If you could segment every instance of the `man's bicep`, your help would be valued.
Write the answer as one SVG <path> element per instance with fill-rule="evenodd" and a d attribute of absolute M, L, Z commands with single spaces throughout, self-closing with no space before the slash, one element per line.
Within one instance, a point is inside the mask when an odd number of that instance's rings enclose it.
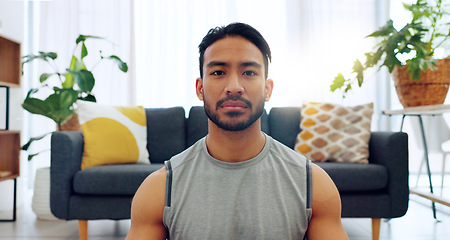
<path fill-rule="evenodd" d="M 141 240 L 139 239 L 146 240 L 148 239 L 153 240 L 162 240 L 166 239 L 165 229 L 160 227 L 162 226 L 154 225 L 155 226 L 149 225 L 149 226 L 143 227 L 133 226 L 131 227 L 129 232 L 126 237 L 126 240 Z"/>
<path fill-rule="evenodd" d="M 313 194 L 312 217 L 308 227 L 308 240 L 323 239 L 349 239 L 342 225 L 341 218 L 341 203 L 339 193 L 333 182 L 326 172 L 316 165 L 314 163 L 312 168 L 313 180 Z"/>
<path fill-rule="evenodd" d="M 165 170 L 164 168 L 152 174 L 143 182 L 137 191 L 133 199 L 131 210 L 131 227 L 126 239 L 166 239 L 166 231 L 163 222 L 164 201 L 165 193 Z"/>

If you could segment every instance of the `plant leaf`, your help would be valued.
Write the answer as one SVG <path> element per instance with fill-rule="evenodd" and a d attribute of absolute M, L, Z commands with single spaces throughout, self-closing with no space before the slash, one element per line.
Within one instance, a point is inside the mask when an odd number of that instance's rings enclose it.
<path fill-rule="evenodd" d="M 90 94 L 86 95 L 88 96 L 82 97 L 77 98 L 84 101 L 86 101 L 96 102 L 96 99 L 94 95 Z"/>
<path fill-rule="evenodd" d="M 115 55 L 112 55 L 107 58 L 114 60 L 118 66 L 118 67 L 122 72 L 126 72 L 128 71 L 128 67 L 126 63 L 122 61 L 119 57 Z"/>
<path fill-rule="evenodd" d="M 343 97 L 345 98 L 345 93 L 346 93 L 352 89 L 351 85 L 349 82 L 346 86 L 346 88 L 345 88 Z"/>
<path fill-rule="evenodd" d="M 31 95 L 32 94 L 36 93 L 38 90 L 39 89 L 33 88 L 31 89 L 27 92 L 26 98 L 29 98 Z"/>
<path fill-rule="evenodd" d="M 91 92 L 95 84 L 95 80 L 93 75 L 90 71 L 82 69 L 83 70 L 77 71 L 68 71 L 74 76 L 75 80 L 79 87 L 82 92 Z"/>
<path fill-rule="evenodd" d="M 409 75 L 414 81 L 418 81 L 420 77 L 421 73 L 420 64 L 420 60 L 416 58 L 414 59 L 410 59 L 412 60 L 407 61 L 407 72 L 409 72 Z"/>
<path fill-rule="evenodd" d="M 83 61 L 82 60 L 78 60 L 75 56 L 72 56 L 72 58 L 69 68 L 72 71 L 79 71 L 83 69 L 85 70 L 87 69 Z"/>
<path fill-rule="evenodd" d="M 396 31 L 393 25 L 393 21 L 392 20 L 388 20 L 387 23 L 378 30 L 374 32 L 367 36 L 365 37 L 376 37 L 387 36 L 395 32 Z"/>
<path fill-rule="evenodd" d="M 41 153 L 49 151 L 49 149 L 45 150 L 32 154 L 29 154 L 27 158 L 28 160 L 29 161 L 30 161 L 35 157 Z"/>
<path fill-rule="evenodd" d="M 366 58 L 365 67 L 366 68 L 372 67 L 376 65 L 380 60 L 383 54 L 383 51 L 381 47 L 379 48 L 378 48 L 376 52 L 365 53 Z"/>
<path fill-rule="evenodd" d="M 32 143 L 35 141 L 37 141 L 42 139 L 53 132 L 50 132 L 46 133 L 42 135 L 35 137 L 30 138 L 28 142 L 21 147 L 21 150 L 27 151 Z"/>
<path fill-rule="evenodd" d="M 84 42 L 83 42 L 81 50 L 81 59 L 82 59 L 88 55 L 88 52 Z"/>
<path fill-rule="evenodd" d="M 67 109 L 71 108 L 77 99 L 78 97 L 79 92 L 73 89 L 60 89 L 59 95 L 59 108 L 62 109 Z"/>
<path fill-rule="evenodd" d="M 44 53 L 44 54 L 46 57 L 51 59 L 54 60 L 57 58 L 57 53 L 53 52 L 46 52 L 48 53 Z"/>
<path fill-rule="evenodd" d="M 79 36 L 76 40 L 76 44 L 81 43 L 79 42 L 83 42 L 90 38 L 97 39 L 104 39 L 104 38 L 96 36 L 90 35 L 79 35 Z"/>
<path fill-rule="evenodd" d="M 60 124 L 65 121 L 70 117 L 73 115 L 73 110 L 71 107 L 76 100 L 76 96 L 74 97 L 73 95 L 67 94 L 61 94 L 67 91 L 71 92 L 76 90 L 68 89 L 61 89 L 65 91 L 63 91 L 52 94 L 47 98 L 44 101 L 48 106 L 50 109 L 46 114 L 58 124 Z"/>
<path fill-rule="evenodd" d="M 388 69 L 389 73 L 392 73 L 393 70 L 395 65 L 402 66 L 401 62 L 397 59 L 395 55 L 391 54 L 386 54 L 385 60 L 384 61 L 382 65 L 383 65 L 389 68 Z"/>
<path fill-rule="evenodd" d="M 330 86 L 330 90 L 333 92 L 338 89 L 342 88 L 344 85 L 346 81 L 346 80 L 342 74 L 343 73 L 339 73 L 335 78 L 333 81 L 333 82 Z"/>
<path fill-rule="evenodd" d="M 37 114 L 45 116 L 51 118 L 48 114 L 49 110 L 50 112 L 50 107 L 42 100 L 40 99 L 27 96 L 22 105 L 23 108 L 29 112 L 35 114 Z"/>
<path fill-rule="evenodd" d="M 21 74 L 23 75 L 24 73 L 23 68 L 24 70 L 24 65 L 29 62 L 39 59 L 44 61 L 49 62 L 49 59 L 55 60 L 57 58 L 57 54 L 53 52 L 39 52 L 39 54 L 37 55 L 32 54 L 26 55 L 22 57 L 22 69 Z"/>
<path fill-rule="evenodd" d="M 76 73 L 81 71 L 82 70 L 86 70 L 86 67 L 83 61 L 82 60 L 78 60 L 75 56 L 72 56 L 72 58 L 68 71 L 65 76 L 65 80 L 62 84 L 63 88 L 73 88 L 73 87 L 77 82 L 75 77 Z"/>
<path fill-rule="evenodd" d="M 360 61 L 357 59 L 356 59 L 353 66 L 353 72 L 357 74 L 356 77 L 359 86 L 360 88 L 363 82 L 363 74 L 364 68 Z"/>
<path fill-rule="evenodd" d="M 70 72 L 65 74 L 65 80 L 62 84 L 62 87 L 65 88 L 70 89 L 68 88 L 73 88 L 73 87 L 75 84 L 76 83 L 74 78 L 72 74 Z"/>
<path fill-rule="evenodd" d="M 27 160 L 29 161 L 33 160 L 31 159 L 33 158 L 41 153 L 42 152 L 37 152 L 39 153 L 30 154 L 28 155 Z"/>
<path fill-rule="evenodd" d="M 53 52 L 39 52 L 39 54 L 37 55 L 32 54 L 26 55 L 22 57 L 23 61 L 22 64 L 24 64 L 35 60 L 38 59 L 42 60 L 47 61 L 50 59 L 55 60 L 57 57 L 57 53 Z"/>
<path fill-rule="evenodd" d="M 72 115 L 73 115 L 73 111 L 71 107 L 76 100 L 78 92 L 72 89 L 63 89 L 55 88 L 55 92 L 49 96 L 44 100 L 39 99 L 31 96 L 31 90 L 24 101 L 22 105 L 23 108 L 31 113 L 35 114 L 42 115 L 51 119 L 56 123 L 59 124 L 64 121 Z"/>
<path fill-rule="evenodd" d="M 51 76 L 55 74 L 47 73 L 43 73 L 43 75 L 42 73 L 39 79 L 41 84 L 42 83 L 44 82 Z"/>
<path fill-rule="evenodd" d="M 71 71 L 75 71 L 75 70 L 77 63 L 78 60 L 77 59 L 75 56 L 72 56 L 72 57 L 69 68 Z"/>

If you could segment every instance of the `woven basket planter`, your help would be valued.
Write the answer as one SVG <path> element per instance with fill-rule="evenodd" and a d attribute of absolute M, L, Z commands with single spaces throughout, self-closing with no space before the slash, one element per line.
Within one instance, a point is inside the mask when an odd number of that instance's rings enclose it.
<path fill-rule="evenodd" d="M 443 104 L 449 89 L 450 81 L 450 59 L 444 59 L 438 60 L 437 69 L 432 71 L 428 69 L 427 71 L 422 73 L 418 81 L 414 81 L 406 70 L 406 66 L 399 67 L 395 65 L 392 75 L 397 94 L 401 103 L 405 108 L 408 107 L 430 105 Z"/>

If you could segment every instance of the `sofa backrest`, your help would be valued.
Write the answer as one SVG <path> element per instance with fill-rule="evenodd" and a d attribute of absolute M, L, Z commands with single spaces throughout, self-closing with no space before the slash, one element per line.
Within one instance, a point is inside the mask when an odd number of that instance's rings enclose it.
<path fill-rule="evenodd" d="M 203 137 L 208 133 L 208 119 L 206 114 L 204 111 L 203 107 L 197 106 L 195 106 L 190 109 L 188 118 L 187 119 L 186 124 L 187 130 L 186 128 L 187 137 L 186 144 L 187 142 L 186 148 L 190 147 L 192 145 L 197 141 Z"/>
<path fill-rule="evenodd" d="M 182 107 L 164 108 L 146 108 L 148 141 L 147 147 L 149 154 L 151 163 L 162 163 L 189 147 L 208 133 L 208 119 L 202 106 L 195 106 L 190 109 L 188 118 L 185 117 L 185 111 Z M 281 107 L 271 109 L 269 114 L 264 110 L 261 120 L 261 125 L 262 131 L 270 135 L 277 140 L 291 148 L 294 148 L 296 137 L 299 131 L 300 117 L 300 108 L 296 107 Z"/>
<path fill-rule="evenodd" d="M 294 149 L 297 136 L 300 131 L 300 117 L 301 111 L 300 107 L 275 107 L 270 110 L 269 117 L 269 121 L 270 135 L 275 139 L 292 149 Z"/>
<path fill-rule="evenodd" d="M 186 146 L 186 127 L 185 110 L 181 107 L 174 107 L 172 108 L 146 108 L 147 126 L 147 148 L 149 152 L 149 158 L 152 163 L 161 163 L 184 150 Z"/>
<path fill-rule="evenodd" d="M 203 107 L 201 106 L 193 106 L 190 110 L 186 125 L 187 125 L 187 148 L 203 137 L 207 135 L 208 131 L 208 119 Z M 269 118 L 265 109 L 261 118 L 261 127 L 263 131 L 269 134 Z"/>

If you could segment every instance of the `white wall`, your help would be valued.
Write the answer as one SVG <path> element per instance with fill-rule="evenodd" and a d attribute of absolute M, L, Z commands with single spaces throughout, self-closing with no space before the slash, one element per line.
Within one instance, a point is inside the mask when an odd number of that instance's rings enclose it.
<path fill-rule="evenodd" d="M 16 41 L 22 43 L 24 42 L 25 23 L 24 22 L 24 11 L 25 1 L 0 1 L 0 35 Z M 23 98 L 21 88 L 10 88 L 10 116 L 9 123 L 10 129 L 19 130 L 22 128 L 22 119 L 23 111 L 21 105 Z M 13 202 L 13 184 L 11 180 L 0 182 L 0 211 L 12 210 Z M 23 153 L 21 153 L 21 176 L 18 180 L 18 205 L 22 204 L 23 200 L 23 196 L 25 188 L 24 173 L 26 173 L 25 169 L 27 169 L 27 162 L 23 157 Z M 5 113 L 0 113 L 1 116 Z M 1 218 L 7 218 L 7 216 L 3 217 Z"/>

